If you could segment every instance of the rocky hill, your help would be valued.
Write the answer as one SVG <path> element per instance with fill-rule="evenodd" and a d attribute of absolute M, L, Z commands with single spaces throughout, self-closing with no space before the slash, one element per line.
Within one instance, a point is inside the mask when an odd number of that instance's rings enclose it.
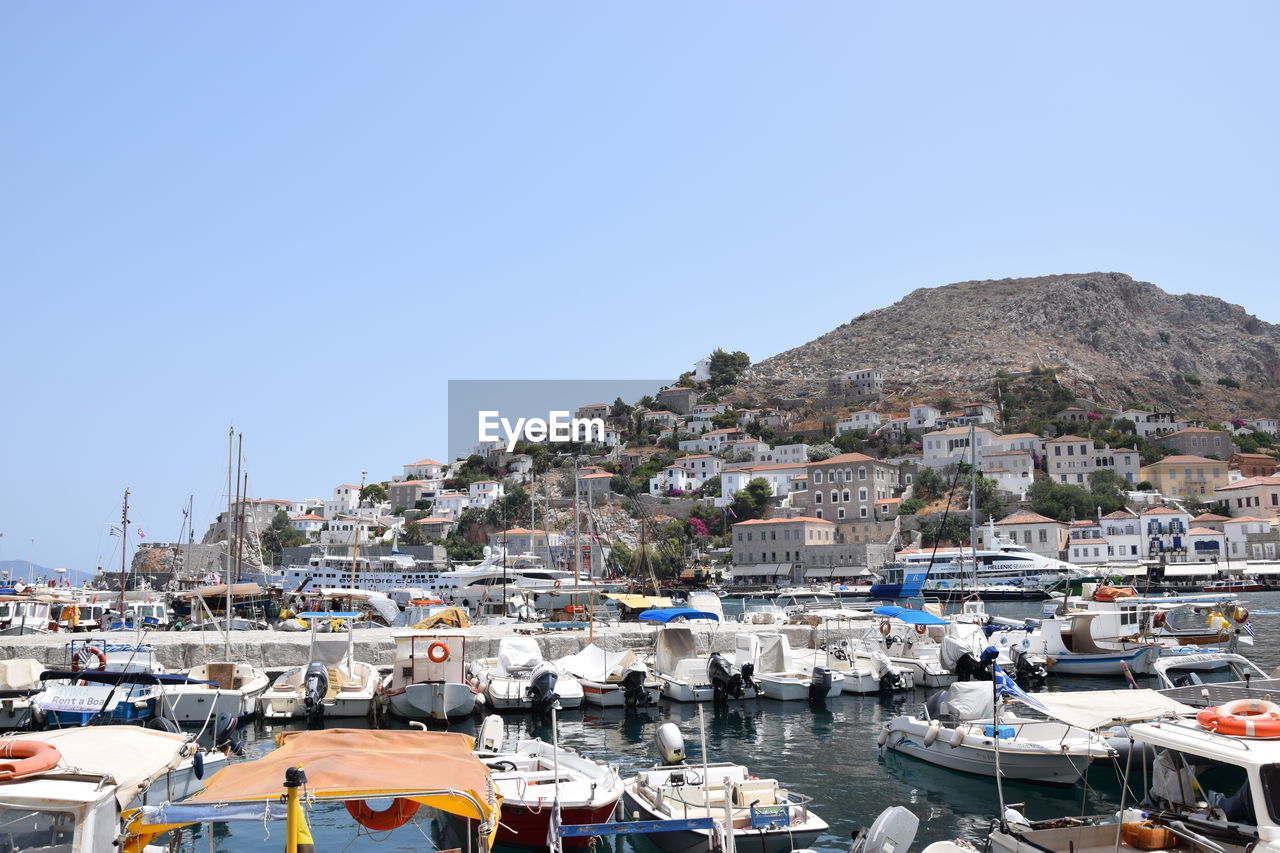
<path fill-rule="evenodd" d="M 1240 307 L 1207 295 L 1174 295 L 1120 273 L 1088 273 L 990 281 L 972 281 L 916 290 L 892 306 L 860 315 L 818 339 L 755 364 L 739 382 L 739 392 L 769 398 L 822 393 L 832 376 L 863 367 L 880 367 L 888 389 L 902 401 L 935 394 L 990 397 L 997 372 L 1014 374 L 1036 368 L 1054 368 L 1059 381 L 1081 399 L 1116 408 L 1130 401 L 1212 418 L 1238 414 L 1275 415 L 1280 397 L 1280 326 L 1263 322 Z"/>

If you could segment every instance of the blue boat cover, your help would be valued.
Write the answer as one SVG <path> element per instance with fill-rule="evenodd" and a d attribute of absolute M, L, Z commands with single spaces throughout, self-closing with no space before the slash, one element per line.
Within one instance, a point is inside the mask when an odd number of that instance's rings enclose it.
<path fill-rule="evenodd" d="M 179 685 L 196 685 L 200 684 L 217 686 L 217 682 L 192 679 L 179 674 L 103 670 L 84 670 L 78 671 L 48 670 L 41 673 L 40 680 L 77 680 L 103 684 L 135 683 L 140 684 Z"/>
<path fill-rule="evenodd" d="M 896 606 L 879 606 L 873 609 L 873 614 L 897 619 L 905 623 L 915 625 L 945 625 L 949 622 L 924 611 Z"/>
<path fill-rule="evenodd" d="M 638 617 L 639 620 L 667 623 L 674 619 L 682 617 L 689 620 L 704 619 L 715 621 L 719 621 L 719 616 L 715 613 L 688 608 L 665 608 L 663 609 L 653 609 L 641 612 Z"/>

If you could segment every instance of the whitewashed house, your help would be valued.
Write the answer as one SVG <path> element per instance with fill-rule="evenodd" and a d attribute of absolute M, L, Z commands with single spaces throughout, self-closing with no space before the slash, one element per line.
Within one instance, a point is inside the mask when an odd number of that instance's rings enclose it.
<path fill-rule="evenodd" d="M 456 520 L 471 503 L 468 494 L 455 491 L 438 493 L 431 509 L 434 516 L 445 518 L 451 520 Z"/>
<path fill-rule="evenodd" d="M 911 406 L 909 410 L 908 429 L 912 431 L 928 431 L 933 429 L 937 421 L 942 417 L 943 413 L 940 409 L 928 404 L 916 404 Z"/>
<path fill-rule="evenodd" d="M 923 463 L 927 468 L 940 469 L 957 463 L 970 461 L 970 427 L 954 427 L 949 429 L 926 433 L 922 439 Z M 977 454 L 980 459 L 984 449 L 992 446 L 995 435 L 992 431 L 976 426 L 973 431 Z"/>
<path fill-rule="evenodd" d="M 403 479 L 412 480 L 438 480 L 443 478 L 446 466 L 434 460 L 427 458 L 403 465 Z"/>
<path fill-rule="evenodd" d="M 324 503 L 324 514 L 326 518 L 332 519 L 341 514 L 352 513 L 359 507 L 361 487 L 357 485 L 343 484 L 334 488 L 333 497 Z"/>
<path fill-rule="evenodd" d="M 310 541 L 315 542 L 319 540 L 321 531 L 327 521 L 324 517 L 313 514 L 303 514 L 290 519 L 291 527 L 307 536 Z"/>
<path fill-rule="evenodd" d="M 881 416 L 873 410 L 865 409 L 852 413 L 836 422 L 835 432 L 837 436 L 847 432 L 863 430 L 869 434 L 880 428 L 882 421 Z"/>
<path fill-rule="evenodd" d="M 468 490 L 469 505 L 480 508 L 487 508 L 503 497 L 506 492 L 504 484 L 498 481 L 488 480 L 474 481 L 469 485 Z"/>

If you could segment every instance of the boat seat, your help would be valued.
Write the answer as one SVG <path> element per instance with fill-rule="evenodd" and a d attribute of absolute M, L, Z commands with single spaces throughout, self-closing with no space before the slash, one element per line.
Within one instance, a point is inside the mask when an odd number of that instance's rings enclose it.
<path fill-rule="evenodd" d="M 733 796 L 733 805 L 744 807 L 753 805 L 760 806 L 770 806 L 778 804 L 778 788 L 776 780 L 765 779 L 763 780 L 750 780 L 733 784 L 732 788 Z"/>
<path fill-rule="evenodd" d="M 332 698 L 340 691 L 346 689 L 351 689 L 347 682 L 347 678 L 341 669 L 332 666 L 327 668 L 328 684 L 328 690 L 326 694 L 326 698 Z"/>
<path fill-rule="evenodd" d="M 678 806 L 682 804 L 697 807 L 723 807 L 726 793 L 722 788 L 705 789 L 701 786 L 682 786 L 665 788 L 663 793 L 670 801 L 670 806 Z"/>

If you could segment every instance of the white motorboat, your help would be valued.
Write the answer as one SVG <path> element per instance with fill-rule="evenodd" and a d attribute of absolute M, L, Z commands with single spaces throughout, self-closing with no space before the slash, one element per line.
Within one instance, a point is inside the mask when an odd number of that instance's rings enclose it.
<path fill-rule="evenodd" d="M 846 647 L 837 643 L 813 650 L 802 649 L 794 652 L 797 667 L 811 670 L 819 666 L 829 668 L 842 677 L 842 692 L 855 695 L 888 694 L 899 691 L 909 690 L 914 687 L 914 678 L 910 668 L 895 665 L 883 651 L 876 651 L 864 656 L 850 656 Z"/>
<path fill-rule="evenodd" d="M 782 853 L 807 847 L 829 828 L 826 822 L 809 810 L 810 798 L 783 787 L 777 780 L 753 778 L 746 766 L 725 762 L 685 763 L 683 738 L 675 724 L 666 723 L 658 728 L 657 741 L 661 763 L 624 781 L 624 811 L 631 820 L 677 820 L 708 817 L 731 824 L 734 848 L 739 853 Z M 649 834 L 649 841 L 669 853 L 709 853 L 715 846 L 711 829 L 674 829 Z"/>
<path fill-rule="evenodd" d="M 591 643 L 577 653 L 559 659 L 556 663 L 560 670 L 578 679 L 581 684 L 585 703 L 604 707 L 633 707 L 657 704 L 662 684 L 632 650 L 610 652 Z"/>
<path fill-rule="evenodd" d="M 1095 638 L 1094 624 L 1098 617 L 1097 612 L 1072 613 L 1062 618 L 1048 618 L 1041 621 L 1040 628 L 1025 637 L 1026 647 L 1030 653 L 1044 656 L 1047 670 L 1058 675 L 1123 675 L 1126 669 L 1132 674 L 1150 674 L 1160 653 L 1160 646 L 1153 641 L 1139 642 L 1120 640 L 1103 640 Z"/>
<path fill-rule="evenodd" d="M 910 670 L 915 686 L 939 688 L 944 687 L 956 681 L 958 676 L 941 662 L 940 657 L 943 629 L 951 623 L 927 611 L 891 606 L 881 606 L 874 609 L 875 621 L 868 624 L 862 636 L 850 640 L 845 647 L 851 658 L 868 658 L 878 651 L 887 655 L 894 666 Z"/>
<path fill-rule="evenodd" d="M 1245 657 L 1236 653 L 1195 651 L 1182 653 L 1163 653 L 1155 664 L 1154 671 L 1163 688 L 1174 689 L 1206 684 L 1228 684 L 1237 683 L 1246 688 L 1256 681 L 1260 689 L 1268 689 L 1272 686 L 1267 673 Z"/>
<path fill-rule="evenodd" d="M 39 660 L 28 658 L 17 658 L 0 661 L 0 729 L 9 730 L 27 727 L 32 724 L 32 697 L 44 688 L 40 677 L 45 668 Z"/>
<path fill-rule="evenodd" d="M 178 722 L 201 723 L 224 714 L 242 720 L 250 718 L 257 713 L 259 700 L 271 682 L 265 672 L 249 664 L 225 661 L 202 664 L 185 671 L 185 675 L 195 683 L 177 685 L 165 688 L 165 698 L 170 716 Z"/>
<path fill-rule="evenodd" d="M 324 716 L 345 717 L 364 717 L 370 712 L 379 679 L 377 669 L 370 664 L 354 660 L 353 633 L 349 630 L 338 633 L 319 633 L 322 624 L 331 626 L 333 621 L 360 618 L 360 613 L 306 612 L 299 615 L 310 622 L 311 628 L 309 664 L 286 670 L 260 697 L 259 706 L 265 719 L 285 719 L 300 717 L 316 720 Z"/>
<path fill-rule="evenodd" d="M 413 720 L 443 720 L 468 716 L 474 709 L 478 693 L 466 680 L 465 667 L 467 638 L 460 632 L 434 632 L 398 631 L 393 634 L 395 645 L 395 658 L 391 672 L 382 683 L 380 693 L 386 700 L 392 713 L 403 718 Z"/>
<path fill-rule="evenodd" d="M 562 674 L 555 666 L 544 660 L 537 641 L 529 637 L 505 637 L 500 640 L 497 657 L 473 661 L 467 665 L 469 682 L 482 692 L 490 708 L 499 711 L 531 711 L 538 715 L 548 714 L 557 701 L 562 708 L 573 709 L 580 707 L 583 701 L 583 688 L 574 677 Z"/>
<path fill-rule="evenodd" d="M 623 783 L 615 769 L 587 758 L 574 751 L 538 740 L 520 740 L 509 750 L 502 742 L 502 720 L 496 716 L 487 718 L 481 728 L 475 755 L 489 768 L 493 786 L 501 797 L 501 817 L 496 843 L 512 846 L 545 848 L 554 811 L 552 801 L 558 802 L 561 825 L 605 823 L 610 819 L 622 794 Z M 592 843 L 591 837 L 566 837 L 561 841 L 565 847 L 585 848 Z"/>
<path fill-rule="evenodd" d="M 1049 784 L 1070 785 L 1078 781 L 1093 760 L 1115 756 L 1115 752 L 1100 735 L 1053 720 L 1034 719 L 999 713 L 994 701 L 993 682 L 958 682 L 931 697 L 919 715 L 901 715 L 886 723 L 879 738 L 880 747 L 955 770 L 987 776 Z"/>
<path fill-rule="evenodd" d="M 666 608 L 645 611 L 639 615 L 640 620 L 662 623 L 663 627 L 656 633 L 653 658 L 653 673 L 661 682 L 661 695 L 674 701 L 687 702 L 720 701 L 730 698 L 755 697 L 758 693 L 750 672 L 734 671 L 733 665 L 718 653 L 700 654 L 698 638 L 685 622 L 702 620 L 718 624 L 719 618 L 714 612 L 683 608 Z"/>
<path fill-rule="evenodd" d="M 765 698 L 787 701 L 816 701 L 841 694 L 845 676 L 822 664 L 803 666 L 794 658 L 787 637 L 779 633 L 743 633 L 736 636 L 735 664 L 740 671 L 748 671 L 746 667 L 752 667 L 749 675 Z"/>
<path fill-rule="evenodd" d="M 1181 706 L 1172 710 L 1152 704 L 1149 714 L 1128 713 L 1127 738 L 1152 757 L 1150 764 L 1134 761 L 1125 788 L 1137 791 L 1139 800 L 1123 811 L 1043 821 L 1006 820 L 993 825 L 989 848 L 1002 853 L 1089 853 L 1113 850 L 1213 851 L 1217 853 L 1276 850 L 1280 843 L 1280 820 L 1277 815 L 1275 793 L 1280 756 L 1280 706 L 1265 700 L 1244 699 L 1201 710 L 1193 719 L 1181 715 L 1195 710 Z M 1113 713 L 1107 703 L 1095 700 L 1077 709 L 1081 719 L 1091 717 L 1094 723 Z M 1114 691 L 1119 702 L 1129 700 L 1128 694 L 1152 691 Z M 1073 694 L 1051 694 L 1054 698 Z"/>
<path fill-rule="evenodd" d="M 202 752 L 186 735 L 135 726 L 95 726 L 20 735 L 1 740 L 7 757 L 4 770 L 12 772 L 0 784 L 0 850 L 58 853 L 96 853 L 116 849 L 122 834 L 122 811 L 151 802 L 176 802 L 191 794 L 225 762 L 225 756 Z"/>

